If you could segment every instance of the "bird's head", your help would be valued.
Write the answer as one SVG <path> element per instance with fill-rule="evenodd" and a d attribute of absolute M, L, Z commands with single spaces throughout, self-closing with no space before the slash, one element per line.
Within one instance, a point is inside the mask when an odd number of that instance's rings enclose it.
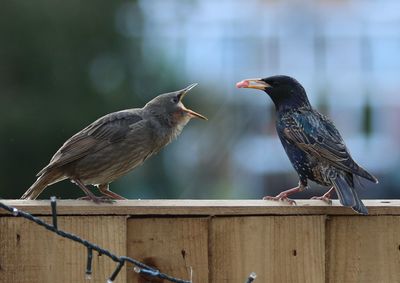
<path fill-rule="evenodd" d="M 207 121 L 206 117 L 192 110 L 185 107 L 182 100 L 191 89 L 195 87 L 198 83 L 194 83 L 183 89 L 178 91 L 163 94 L 159 95 L 146 104 L 145 108 L 150 110 L 152 114 L 156 116 L 160 119 L 165 119 L 168 123 L 175 124 L 185 124 L 192 118 L 199 118 Z"/>
<path fill-rule="evenodd" d="M 278 75 L 260 79 L 246 79 L 239 82 L 235 85 L 239 88 L 251 88 L 261 90 L 265 92 L 270 96 L 273 101 L 275 105 L 277 110 L 288 110 L 303 107 L 311 107 L 307 97 L 306 92 L 302 86 L 298 81 L 291 77 L 282 75 Z"/>

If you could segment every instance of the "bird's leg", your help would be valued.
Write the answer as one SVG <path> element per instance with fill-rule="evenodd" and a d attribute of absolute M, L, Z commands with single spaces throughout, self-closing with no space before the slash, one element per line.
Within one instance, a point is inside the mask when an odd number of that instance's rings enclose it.
<path fill-rule="evenodd" d="M 307 185 L 305 185 L 301 182 L 300 181 L 298 186 L 284 191 L 280 193 L 276 196 L 267 196 L 263 197 L 263 201 L 264 200 L 285 201 L 292 205 L 295 205 L 296 203 L 295 201 L 287 197 L 292 194 L 303 191 L 307 188 Z"/>
<path fill-rule="evenodd" d="M 325 202 L 330 205 L 332 204 L 331 195 L 335 188 L 333 187 L 331 187 L 324 195 L 317 197 L 319 196 L 315 196 L 310 199 L 321 200 Z"/>
<path fill-rule="evenodd" d="M 115 193 L 109 190 L 109 184 L 100 184 L 98 187 L 100 192 L 105 196 L 111 199 L 125 200 L 127 199 L 123 197 L 118 194 Z"/>
<path fill-rule="evenodd" d="M 73 179 L 72 182 L 76 184 L 76 185 L 82 189 L 87 196 L 87 197 L 82 198 L 80 199 L 90 200 L 98 204 L 99 203 L 104 202 L 108 202 L 108 201 L 99 197 L 98 197 L 91 192 L 79 179 Z"/>

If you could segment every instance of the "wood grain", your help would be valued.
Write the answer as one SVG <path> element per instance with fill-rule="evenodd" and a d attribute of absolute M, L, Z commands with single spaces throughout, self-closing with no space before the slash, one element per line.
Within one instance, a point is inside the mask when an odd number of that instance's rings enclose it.
<path fill-rule="evenodd" d="M 176 218 L 132 218 L 128 220 L 128 255 L 160 270 L 172 276 L 187 280 L 190 279 L 190 269 L 193 269 L 193 283 L 208 283 L 208 218 Z M 137 274 L 130 269 L 128 271 L 128 282 L 132 283 L 165 282 L 165 281 L 146 278 Z"/>
<path fill-rule="evenodd" d="M 58 210 L 60 215 L 58 219 L 60 229 L 75 233 L 120 255 L 127 255 L 140 260 L 170 275 L 190 280 L 190 267 L 193 268 L 193 283 L 227 283 L 244 282 L 250 272 L 257 272 L 256 282 L 400 282 L 400 200 L 370 200 L 365 202 L 372 214 L 368 216 L 358 216 L 350 209 L 341 207 L 335 202 L 333 206 L 328 206 L 317 201 L 298 201 L 298 206 L 286 206 L 280 203 L 260 200 L 163 200 L 123 201 L 112 204 L 97 205 L 86 201 L 63 200 L 58 202 Z M 62 238 L 26 220 L 11 216 L 3 211 L 0 217 L 0 282 L 34 283 L 39 282 L 85 282 L 86 249 L 78 244 Z M 92 282 L 105 282 L 117 265 L 111 259 L 94 254 Z M 1 200 L 7 204 L 41 215 L 50 215 L 49 201 L 27 201 Z M 144 283 L 164 281 L 142 277 L 133 272 L 132 266 L 128 265 L 128 271 L 124 268 L 116 282 Z M 42 216 L 50 222 L 50 217 Z"/>
<path fill-rule="evenodd" d="M 325 282 L 325 216 L 276 216 L 274 217 L 217 217 L 212 220 L 210 232 L 210 245 L 211 257 L 210 268 L 212 282 L 243 282 L 252 271 L 257 273 L 257 282 Z"/>
<path fill-rule="evenodd" d="M 354 217 L 333 217 L 328 223 L 327 236 L 327 250 L 329 255 L 327 265 L 328 282 L 378 282 L 382 283 L 387 282 L 400 282 L 400 216 L 386 216 L 362 217 L 356 216 Z"/>
<path fill-rule="evenodd" d="M 127 200 L 117 201 L 111 204 L 95 204 L 91 202 L 79 200 L 59 200 L 57 207 L 59 215 L 197 215 L 201 216 L 214 215 L 300 215 L 357 215 L 352 209 L 341 206 L 335 199 L 332 206 L 328 205 L 322 201 L 314 200 L 297 200 L 297 206 L 292 206 L 282 202 L 259 200 L 181 200 Z M 49 215 L 51 214 L 49 201 L 41 200 L 0 200 L 4 203 L 37 215 Z M 367 206 L 371 215 L 400 215 L 400 200 L 364 200 L 365 205 Z M 9 214 L 0 209 L 0 214 Z"/>
<path fill-rule="evenodd" d="M 37 283 L 72 282 L 98 282 L 104 283 L 116 267 L 116 263 L 107 257 L 93 253 L 93 275 L 91 281 L 85 281 L 85 273 L 87 254 L 87 249 L 82 245 L 60 237 L 22 218 L 8 217 L 0 217 L 0 282 Z M 76 234 L 120 255 L 124 255 L 126 251 L 126 218 L 121 216 L 112 217 L 102 216 L 95 216 L 91 217 L 58 217 L 58 228 Z M 126 283 L 126 269 L 123 269 L 115 282 Z M 51 221 L 50 217 L 45 217 L 45 221 Z"/>

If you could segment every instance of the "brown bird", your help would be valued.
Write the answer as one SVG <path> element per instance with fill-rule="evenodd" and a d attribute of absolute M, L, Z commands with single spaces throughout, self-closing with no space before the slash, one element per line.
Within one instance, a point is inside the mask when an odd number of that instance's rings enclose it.
<path fill-rule="evenodd" d="M 185 107 L 182 102 L 183 97 L 198 84 L 194 83 L 182 90 L 159 95 L 146 104 L 143 108 L 128 109 L 108 114 L 100 118 L 67 140 L 51 159 L 50 163 L 37 174 L 38 179 L 23 195 L 20 199 L 36 199 L 43 190 L 48 186 L 63 180 L 68 179 L 80 187 L 88 195 L 84 198 L 92 200 L 96 203 L 113 199 L 124 199 L 123 197 L 109 190 L 110 183 L 140 165 L 148 158 L 159 151 L 179 135 L 190 119 L 195 117 L 207 120 L 207 118 Z M 97 185 L 103 197 L 99 197 L 93 194 L 85 185 Z"/>

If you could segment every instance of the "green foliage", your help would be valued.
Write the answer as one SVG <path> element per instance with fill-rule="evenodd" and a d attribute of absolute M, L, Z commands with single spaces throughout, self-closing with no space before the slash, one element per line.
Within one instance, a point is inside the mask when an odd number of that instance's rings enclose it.
<path fill-rule="evenodd" d="M 150 98 L 160 92 L 162 85 L 154 86 L 155 70 L 146 70 L 140 57 L 140 38 L 125 38 L 116 31 L 116 12 L 121 4 L 116 1 L 28 1 L 19 0 L 2 2 L 2 15 L 0 19 L 0 34 L 2 38 L 0 46 L 0 94 L 1 98 L 0 141 L 0 178 L 2 182 L 0 189 L 0 198 L 18 198 L 30 185 L 35 179 L 35 175 L 49 160 L 66 139 L 85 126 L 104 114 L 122 109 L 142 106 Z M 66 198 L 80 195 L 79 189 L 65 181 L 44 193 L 44 197 L 54 193 Z"/>

